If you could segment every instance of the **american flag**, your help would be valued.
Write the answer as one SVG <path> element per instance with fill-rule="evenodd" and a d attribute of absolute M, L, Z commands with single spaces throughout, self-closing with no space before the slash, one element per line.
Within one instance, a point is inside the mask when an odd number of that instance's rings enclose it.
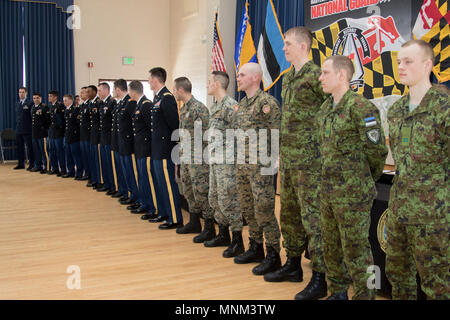
<path fill-rule="evenodd" d="M 215 15 L 214 28 L 214 38 L 212 52 L 212 67 L 211 65 L 212 71 L 221 71 L 226 72 L 226 70 L 223 51 L 222 47 L 222 43 L 218 28 L 218 13 L 217 11 Z"/>

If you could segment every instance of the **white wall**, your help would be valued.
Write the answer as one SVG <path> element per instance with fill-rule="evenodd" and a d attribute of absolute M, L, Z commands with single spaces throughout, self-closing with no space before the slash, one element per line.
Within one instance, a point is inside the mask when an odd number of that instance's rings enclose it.
<path fill-rule="evenodd" d="M 74 31 L 75 63 L 75 71 L 76 91 L 79 92 L 80 87 L 92 84 L 97 84 L 99 79 L 116 79 L 120 78 L 142 80 L 146 80 L 148 76 L 148 70 L 155 66 L 169 66 L 169 39 L 170 21 L 169 14 L 170 8 L 169 1 L 151 0 L 132 0 L 122 1 L 100 0 L 75 0 L 74 4 L 80 7 L 81 13 L 81 28 Z M 135 64 L 131 66 L 122 65 L 122 56 L 132 56 L 135 60 Z M 88 62 L 94 62 L 94 69 L 88 69 Z"/>
<path fill-rule="evenodd" d="M 147 79 L 149 68 L 162 65 L 168 72 L 167 87 L 172 90 L 174 77 L 187 76 L 193 82 L 193 94 L 201 101 L 210 106 L 212 99 L 207 97 L 206 85 L 211 71 L 211 56 L 213 37 L 213 22 L 216 9 L 219 8 L 219 29 L 222 37 L 226 66 L 231 79 L 229 94 L 234 95 L 234 49 L 236 0 L 129 0 L 124 2 L 107 0 L 75 0 L 74 4 L 81 8 L 81 28 L 74 31 L 75 61 L 75 76 L 77 93 L 83 85 L 97 84 L 99 79 L 115 79 L 120 78 L 142 80 Z M 133 56 L 136 64 L 132 66 L 122 65 L 122 56 Z M 88 62 L 94 62 L 94 68 L 88 69 Z"/>

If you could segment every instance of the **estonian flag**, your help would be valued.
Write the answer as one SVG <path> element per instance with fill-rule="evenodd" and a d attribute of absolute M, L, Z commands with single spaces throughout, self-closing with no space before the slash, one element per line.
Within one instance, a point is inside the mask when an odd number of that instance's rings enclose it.
<path fill-rule="evenodd" d="M 285 73 L 289 70 L 291 64 L 287 62 L 283 51 L 284 43 L 284 39 L 280 25 L 278 21 L 274 6 L 272 0 L 268 0 L 265 24 L 260 37 L 257 54 L 258 59 L 263 71 L 263 83 L 265 91 L 269 90 L 281 77 Z"/>

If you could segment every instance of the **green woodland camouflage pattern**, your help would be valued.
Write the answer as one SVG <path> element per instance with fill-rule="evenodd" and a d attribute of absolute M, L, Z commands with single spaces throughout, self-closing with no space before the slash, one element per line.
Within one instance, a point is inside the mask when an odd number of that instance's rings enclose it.
<path fill-rule="evenodd" d="M 280 216 L 281 231 L 283 235 L 283 245 L 289 257 L 301 256 L 307 247 L 310 254 L 313 271 L 324 273 L 326 269 L 322 253 L 320 219 L 320 206 L 318 186 L 320 182 L 320 146 L 318 140 L 318 129 L 317 114 L 321 106 L 328 96 L 323 93 L 319 77 L 322 70 L 310 60 L 297 73 L 293 67 L 283 78 L 282 90 L 283 110 L 281 123 L 280 188 L 280 201 L 281 205 Z"/>
<path fill-rule="evenodd" d="M 188 164 L 181 163 L 180 167 L 181 185 L 182 193 L 188 203 L 190 213 L 203 213 L 204 218 L 213 218 L 213 211 L 208 202 L 209 184 L 209 164 L 198 164 L 194 163 Z M 201 121 L 203 130 L 201 131 L 205 131 L 209 122 L 209 112 L 204 104 L 192 97 L 180 110 L 180 128 L 189 131 L 191 140 L 191 152 L 194 153 L 194 121 Z M 191 161 L 197 160 L 192 155 Z M 200 155 L 201 158 L 202 151 Z"/>
<path fill-rule="evenodd" d="M 236 164 L 226 164 L 223 158 L 218 160 L 220 164 L 211 163 L 210 167 L 209 184 L 209 203 L 214 211 L 214 216 L 219 225 L 230 226 L 230 231 L 241 231 L 243 227 L 242 217 L 237 194 L 236 183 Z M 215 102 L 211 108 L 211 114 L 208 129 L 216 130 L 222 133 L 224 138 L 227 129 L 234 129 L 234 108 L 238 103 L 229 96 L 225 96 L 221 102 Z M 226 146 L 226 141 L 218 142 L 211 138 L 209 140 L 210 147 L 218 149 Z"/>
<path fill-rule="evenodd" d="M 367 288 L 367 281 L 370 275 L 367 271 L 368 267 L 374 264 L 369 241 L 370 211 L 376 195 L 375 181 L 381 176 L 386 158 L 388 152 L 378 110 L 371 102 L 349 89 L 337 105 L 333 108 L 333 97 L 328 98 L 322 106 L 319 115 L 321 154 L 322 159 L 321 200 L 320 205 L 323 243 L 323 253 L 327 269 L 327 276 L 330 282 L 329 288 L 332 293 L 346 291 L 352 282 L 354 290 L 353 299 L 371 299 L 375 298 L 375 291 Z"/>
<path fill-rule="evenodd" d="M 396 174 L 391 192 L 386 226 L 387 240 L 386 274 L 392 285 L 394 299 L 416 299 L 416 269 L 421 279 L 421 286 L 426 295 L 433 299 L 450 299 L 450 223 L 449 202 L 450 198 L 448 174 L 449 168 L 449 146 L 450 100 L 448 89 L 434 85 L 426 94 L 417 108 L 409 113 L 409 96 L 404 96 L 389 109 L 388 116 L 390 137 L 389 141 L 396 167 Z"/>
<path fill-rule="evenodd" d="M 265 237 L 266 245 L 272 247 L 279 252 L 280 250 L 280 232 L 278 222 L 275 216 L 274 208 L 275 206 L 275 192 L 273 175 L 261 175 L 262 164 L 248 164 L 248 151 L 257 151 L 260 143 L 249 146 L 248 139 L 246 139 L 245 147 L 246 151 L 246 164 L 237 164 L 236 177 L 239 201 L 243 215 L 249 225 L 249 233 L 250 237 L 259 243 L 263 243 Z M 263 91 L 258 90 L 254 97 L 250 98 L 246 97 L 240 101 L 236 117 L 237 122 L 237 127 L 245 131 L 249 129 L 255 129 L 257 133 L 259 129 L 279 129 L 281 122 L 280 106 L 276 99 Z M 268 147 L 270 145 L 270 133 L 268 133 Z"/>

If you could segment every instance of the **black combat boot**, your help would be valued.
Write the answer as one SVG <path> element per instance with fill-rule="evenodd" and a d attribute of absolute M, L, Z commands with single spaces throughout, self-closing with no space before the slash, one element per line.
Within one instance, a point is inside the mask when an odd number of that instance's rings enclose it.
<path fill-rule="evenodd" d="M 206 241 L 213 240 L 216 235 L 216 233 L 214 225 L 214 220 L 212 219 L 205 219 L 204 222 L 204 228 L 202 232 L 197 236 L 193 238 L 193 242 L 196 243 L 202 243 Z"/>
<path fill-rule="evenodd" d="M 223 252 L 223 256 L 224 258 L 228 258 L 235 257 L 241 254 L 245 251 L 242 236 L 242 231 L 233 231 L 232 234 L 232 241 L 229 247 Z"/>
<path fill-rule="evenodd" d="M 333 293 L 325 300 L 348 300 L 348 296 L 346 291 L 341 292 Z"/>
<path fill-rule="evenodd" d="M 327 296 L 327 283 L 325 279 L 325 273 L 321 273 L 313 271 L 311 279 L 305 289 L 300 292 L 295 296 L 295 300 L 317 300 L 323 298 Z"/>
<path fill-rule="evenodd" d="M 267 273 L 272 272 L 280 268 L 281 266 L 281 259 L 279 254 L 274 248 L 270 246 L 266 246 L 266 251 L 267 251 L 265 259 L 257 266 L 253 268 L 252 272 L 256 275 L 263 275 Z"/>
<path fill-rule="evenodd" d="M 190 217 L 190 221 L 185 226 L 177 228 L 176 231 L 177 234 L 184 234 L 199 233 L 201 232 L 200 215 L 199 213 L 189 213 Z"/>
<path fill-rule="evenodd" d="M 286 281 L 295 282 L 299 282 L 303 281 L 303 272 L 301 266 L 301 256 L 296 257 L 288 257 L 286 263 L 279 269 L 273 272 L 268 273 L 264 275 L 264 280 L 268 282 L 279 282 Z"/>
<path fill-rule="evenodd" d="M 261 262 L 264 258 L 264 249 L 263 244 L 260 244 L 251 238 L 249 238 L 250 242 L 249 247 L 249 249 L 242 254 L 234 258 L 234 262 L 237 264 L 245 264 L 255 262 Z"/>
<path fill-rule="evenodd" d="M 207 247 L 227 246 L 229 246 L 231 242 L 228 226 L 219 226 L 219 233 L 216 237 L 211 240 L 207 241 L 204 242 L 204 246 Z"/>

